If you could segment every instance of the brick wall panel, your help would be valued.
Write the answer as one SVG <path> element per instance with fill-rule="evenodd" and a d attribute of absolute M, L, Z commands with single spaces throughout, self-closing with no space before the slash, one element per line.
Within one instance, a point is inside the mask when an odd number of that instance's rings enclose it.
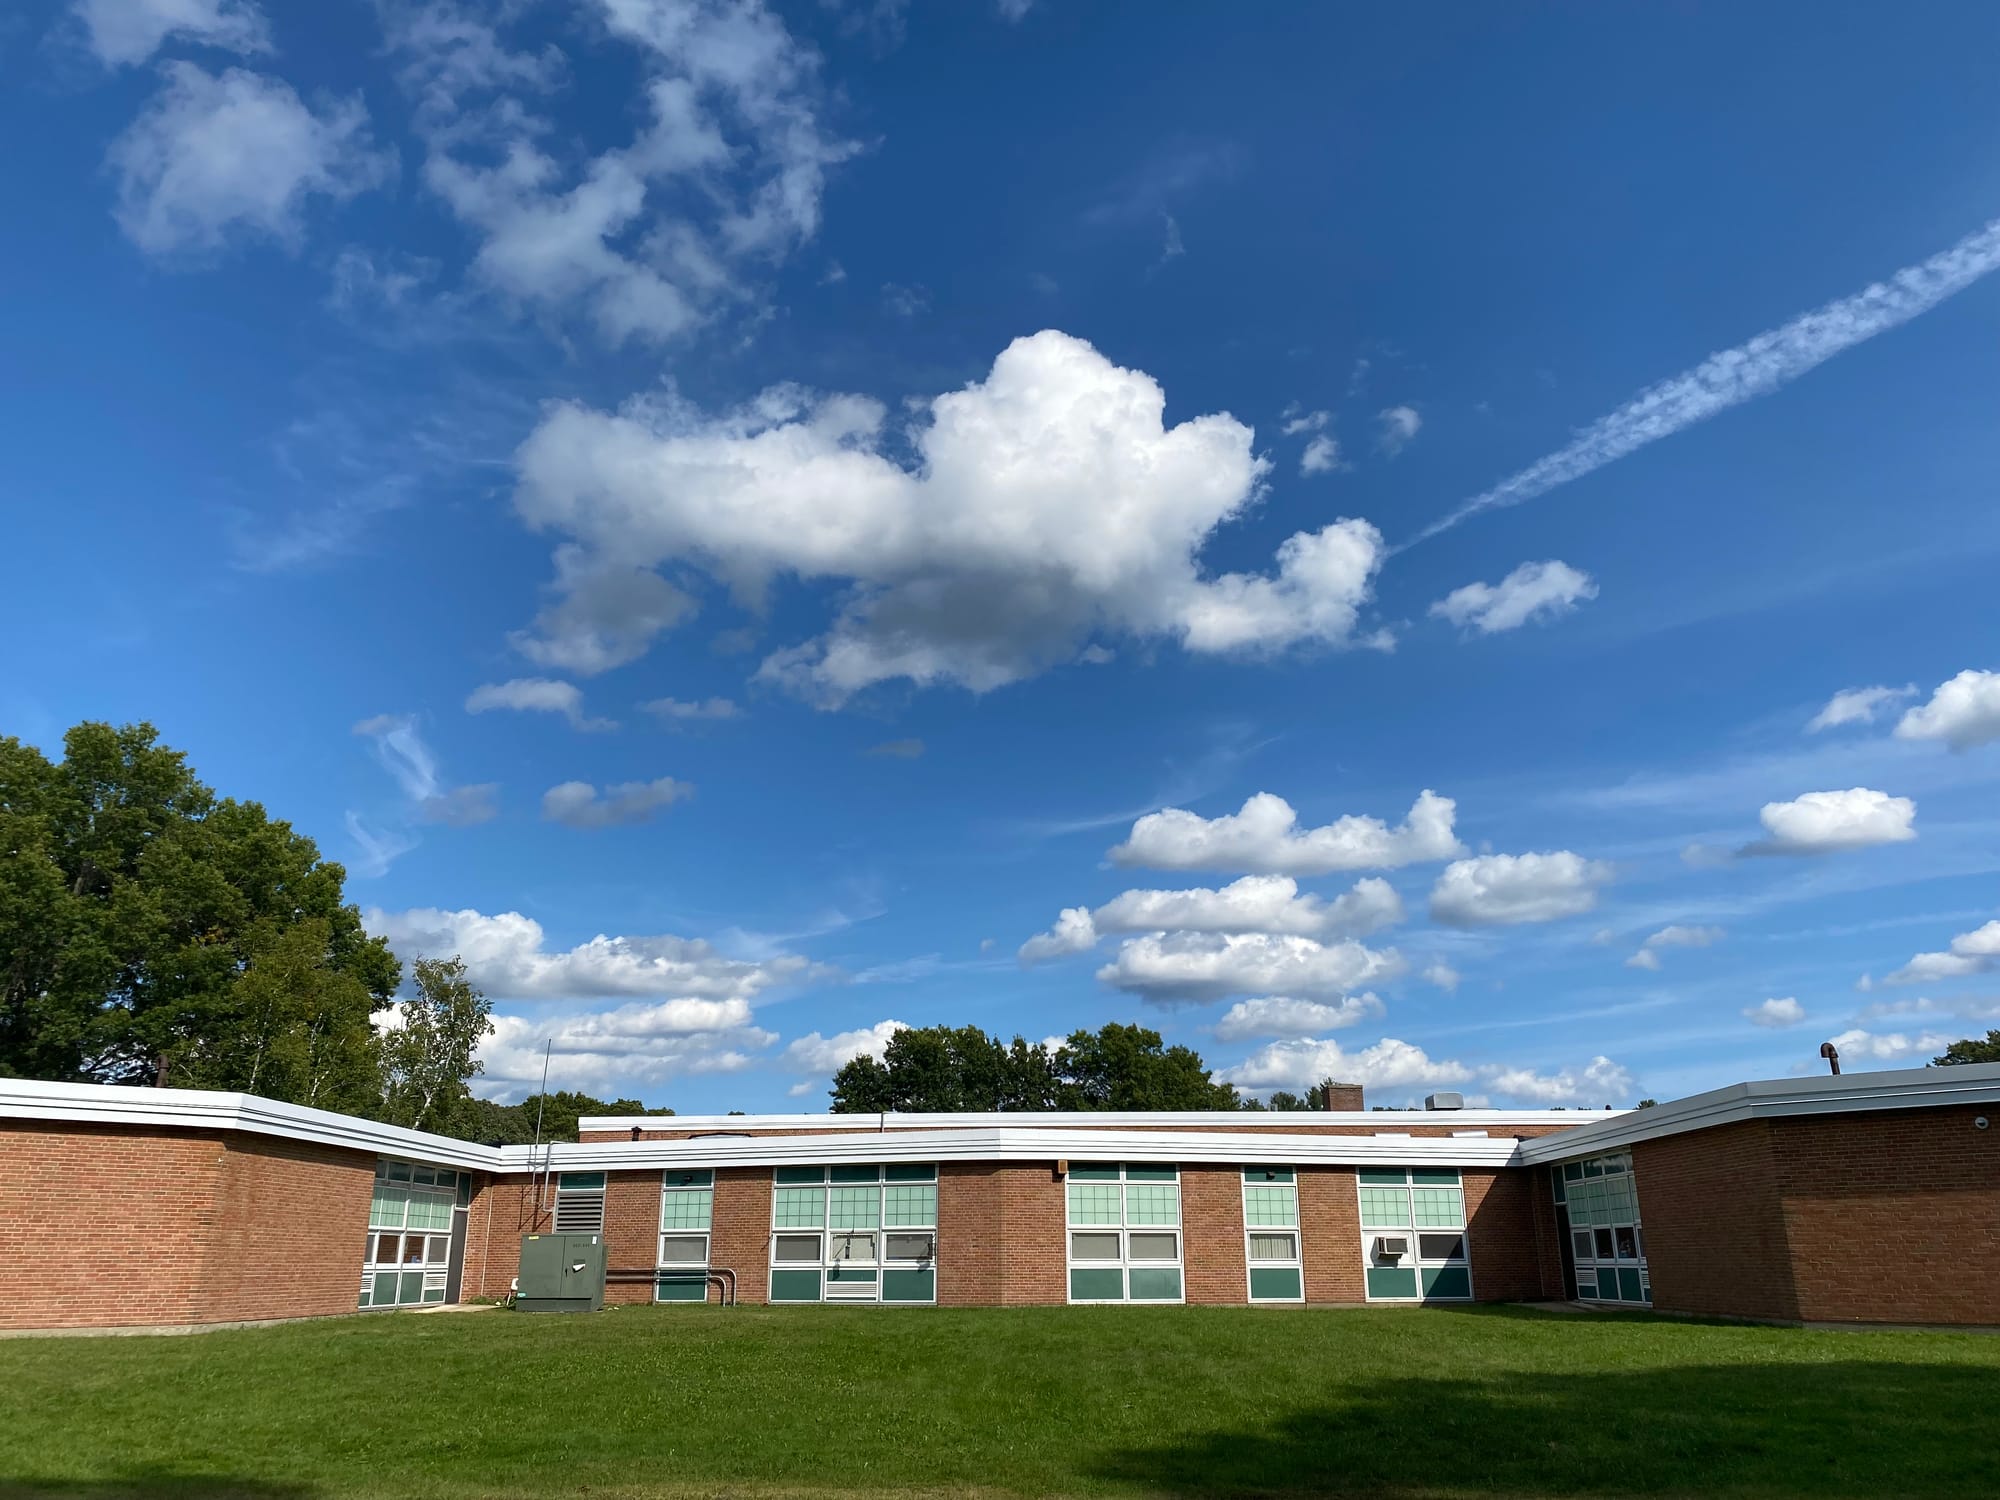
<path fill-rule="evenodd" d="M 1365 1301 L 1357 1177 L 1354 1169 L 1337 1167 L 1306 1167 L 1298 1170 L 1305 1294 L 1308 1304 L 1356 1305 Z"/>
<path fill-rule="evenodd" d="M 1184 1296 L 1187 1303 L 1206 1305 L 1244 1305 L 1248 1300 L 1241 1169 L 1236 1167 L 1186 1166 L 1181 1169 L 1183 1230 Z"/>
<path fill-rule="evenodd" d="M 1536 1251 L 1536 1201 L 1530 1171 L 1519 1169 L 1488 1171 L 1466 1169 L 1462 1173 L 1474 1296 L 1481 1301 L 1530 1301 L 1542 1295 L 1542 1274 Z"/>

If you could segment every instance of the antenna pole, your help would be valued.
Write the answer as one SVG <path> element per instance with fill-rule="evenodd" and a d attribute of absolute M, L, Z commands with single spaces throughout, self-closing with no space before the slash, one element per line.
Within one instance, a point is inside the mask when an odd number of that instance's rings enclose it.
<path fill-rule="evenodd" d="M 531 1148 L 531 1185 L 534 1184 L 533 1165 L 536 1153 L 540 1149 L 547 1090 L 547 1084 L 552 1038 L 545 1039 L 545 1052 L 538 1103 L 534 1142 Z M 535 1188 L 536 1220 L 540 1217 L 546 1192 L 548 1173 L 546 1159 L 543 1164 L 542 1183 Z"/>

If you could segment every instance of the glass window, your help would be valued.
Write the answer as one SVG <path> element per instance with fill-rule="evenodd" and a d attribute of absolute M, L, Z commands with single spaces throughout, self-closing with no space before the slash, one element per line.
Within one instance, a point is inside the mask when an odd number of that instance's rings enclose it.
<path fill-rule="evenodd" d="M 882 1190 L 878 1187 L 839 1186 L 830 1189 L 828 1225 L 832 1228 L 874 1228 L 880 1223 Z"/>
<path fill-rule="evenodd" d="M 937 1190 L 935 1186 L 893 1185 L 885 1187 L 883 1195 L 883 1223 L 890 1225 L 931 1225 L 937 1221 Z"/>
<path fill-rule="evenodd" d="M 1127 1183 L 1125 1194 L 1126 1223 L 1131 1224 L 1154 1225 L 1177 1225 L 1179 1221 L 1179 1188 L 1177 1184 L 1147 1183 Z"/>
<path fill-rule="evenodd" d="M 1361 1192 L 1361 1221 L 1364 1226 L 1408 1225 L 1410 1221 L 1410 1201 L 1407 1189 L 1400 1188 L 1362 1187 Z"/>
<path fill-rule="evenodd" d="M 413 1163 L 381 1160 L 376 1165 L 369 1215 L 370 1233 L 365 1237 L 359 1306 L 386 1307 L 443 1300 L 451 1259 L 453 1215 L 461 1174 Z"/>
<path fill-rule="evenodd" d="M 1079 1261 L 1118 1261 L 1121 1256 L 1121 1237 L 1118 1233 L 1088 1232 L 1076 1232 L 1071 1234 L 1071 1259 Z"/>
<path fill-rule="evenodd" d="M 1616 1257 L 1620 1260 L 1637 1260 L 1636 1232 L 1629 1226 L 1622 1226 L 1614 1229 Z"/>
<path fill-rule="evenodd" d="M 1418 1253 L 1423 1260 L 1464 1260 L 1464 1236 L 1457 1234 L 1419 1233 L 1418 1238 Z"/>
<path fill-rule="evenodd" d="M 1254 1167 L 1242 1171 L 1249 1299 L 1254 1302 L 1265 1301 L 1299 1302 L 1304 1300 L 1299 1227 L 1298 1192 L 1295 1171 L 1288 1168 Z"/>
<path fill-rule="evenodd" d="M 876 1235 L 872 1233 L 836 1233 L 829 1236 L 829 1260 L 873 1263 L 876 1258 Z"/>
<path fill-rule="evenodd" d="M 819 1263 L 822 1243 L 820 1235 L 778 1234 L 774 1241 L 774 1260 L 781 1261 Z"/>
<path fill-rule="evenodd" d="M 711 1259 L 710 1229 L 712 1225 L 714 1188 L 712 1170 L 670 1169 L 662 1174 L 660 1229 L 657 1263 L 661 1271 L 681 1271 L 679 1275 L 661 1275 L 654 1280 L 656 1301 L 707 1301 L 708 1291 L 707 1279 L 685 1274 L 690 1268 L 707 1268 Z"/>
<path fill-rule="evenodd" d="M 1359 1173 L 1364 1249 L 1364 1280 L 1369 1300 L 1470 1300 L 1472 1292 L 1462 1186 L 1456 1169 L 1421 1167 L 1395 1172 L 1372 1168 Z M 1399 1178 L 1407 1187 L 1388 1186 Z"/>
<path fill-rule="evenodd" d="M 1067 1190 L 1071 1302 L 1114 1301 L 1179 1301 L 1182 1295 L 1180 1225 L 1179 1170 L 1172 1165 L 1083 1163 L 1071 1167 Z"/>
<path fill-rule="evenodd" d="M 1128 1254 L 1130 1259 L 1136 1261 L 1178 1260 L 1178 1248 L 1179 1238 L 1177 1234 L 1151 1231 L 1135 1231 L 1128 1235 Z"/>
<path fill-rule="evenodd" d="M 684 1235 L 667 1234 L 662 1237 L 660 1259 L 661 1266 L 697 1265 L 706 1266 L 708 1259 L 708 1236 L 704 1234 Z"/>
<path fill-rule="evenodd" d="M 1592 1235 L 1588 1229 L 1572 1231 L 1573 1253 L 1578 1260 L 1589 1260 L 1593 1254 Z"/>
<path fill-rule="evenodd" d="M 1612 1229 L 1608 1227 L 1601 1227 L 1594 1230 L 1595 1248 L 1598 1259 L 1609 1260 L 1615 1258 L 1615 1243 Z"/>
<path fill-rule="evenodd" d="M 934 1235 L 928 1232 L 918 1233 L 901 1232 L 886 1234 L 884 1241 L 885 1258 L 891 1260 L 930 1260 L 934 1254 Z"/>
<path fill-rule="evenodd" d="M 1253 1262 L 1289 1262 L 1298 1259 L 1297 1239 L 1294 1234 L 1263 1231 L 1250 1234 L 1248 1249 L 1249 1259 Z"/>
<path fill-rule="evenodd" d="M 829 1301 L 930 1304 L 936 1302 L 937 1165 L 899 1162 L 891 1165 L 839 1164 L 828 1169 L 778 1168 L 774 1170 L 771 1298 L 775 1301 Z M 819 1230 L 823 1225 L 828 1233 L 790 1233 L 785 1230 Z"/>
<path fill-rule="evenodd" d="M 1650 1280 L 1644 1260 L 1644 1246 L 1635 1173 L 1629 1154 L 1618 1153 L 1564 1165 L 1551 1171 L 1556 1178 L 1582 1177 L 1571 1189 L 1567 1206 L 1578 1297 L 1593 1300 L 1646 1303 L 1650 1301 Z"/>

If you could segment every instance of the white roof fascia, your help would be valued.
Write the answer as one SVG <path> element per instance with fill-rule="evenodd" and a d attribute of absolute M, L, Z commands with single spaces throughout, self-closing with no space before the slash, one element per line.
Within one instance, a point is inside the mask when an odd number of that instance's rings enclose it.
<path fill-rule="evenodd" d="M 1320 1136 L 1119 1130 L 1063 1130 L 1007 1127 L 914 1132 L 874 1131 L 835 1135 L 771 1136 L 712 1135 L 680 1140 L 612 1141 L 500 1147 L 505 1170 L 631 1170 L 702 1167 L 812 1166 L 845 1163 L 984 1161 L 1135 1161 L 1287 1165 L 1426 1165 L 1494 1168 L 1515 1165 L 1519 1143 L 1511 1138 Z"/>
<path fill-rule="evenodd" d="M 79 1124 L 111 1124 L 160 1129 L 234 1130 L 473 1170 L 498 1171 L 500 1154 L 496 1148 L 250 1095 L 214 1091 L 67 1083 L 0 1078 L 0 1119 L 28 1119 Z"/>
<path fill-rule="evenodd" d="M 1462 1127 L 1580 1127 L 1614 1117 L 1617 1112 L 1586 1110 L 1427 1110 L 1348 1111 L 1029 1112 L 908 1114 L 886 1113 L 766 1115 L 652 1115 L 580 1118 L 577 1128 L 586 1132 L 682 1130 L 709 1131 L 891 1131 L 1014 1126 L 1041 1129 L 1090 1126 L 1101 1128 L 1211 1127 L 1238 1130 L 1293 1132 L 1316 1125 L 1377 1130 L 1411 1126 Z"/>
<path fill-rule="evenodd" d="M 1574 1131 L 1521 1142 L 1520 1160 L 1530 1165 L 1569 1160 L 1662 1137 L 1758 1119 L 2000 1103 L 2000 1064 L 1972 1064 L 1742 1083 L 1631 1112 Z"/>

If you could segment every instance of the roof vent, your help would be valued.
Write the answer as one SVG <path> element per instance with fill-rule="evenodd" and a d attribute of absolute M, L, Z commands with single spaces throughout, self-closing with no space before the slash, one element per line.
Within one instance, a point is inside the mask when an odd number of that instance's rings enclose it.
<path fill-rule="evenodd" d="M 1464 1109 L 1464 1101 L 1462 1095 L 1456 1092 L 1437 1092 L 1427 1096 L 1424 1101 L 1425 1109 L 1431 1111 L 1455 1111 Z"/>

